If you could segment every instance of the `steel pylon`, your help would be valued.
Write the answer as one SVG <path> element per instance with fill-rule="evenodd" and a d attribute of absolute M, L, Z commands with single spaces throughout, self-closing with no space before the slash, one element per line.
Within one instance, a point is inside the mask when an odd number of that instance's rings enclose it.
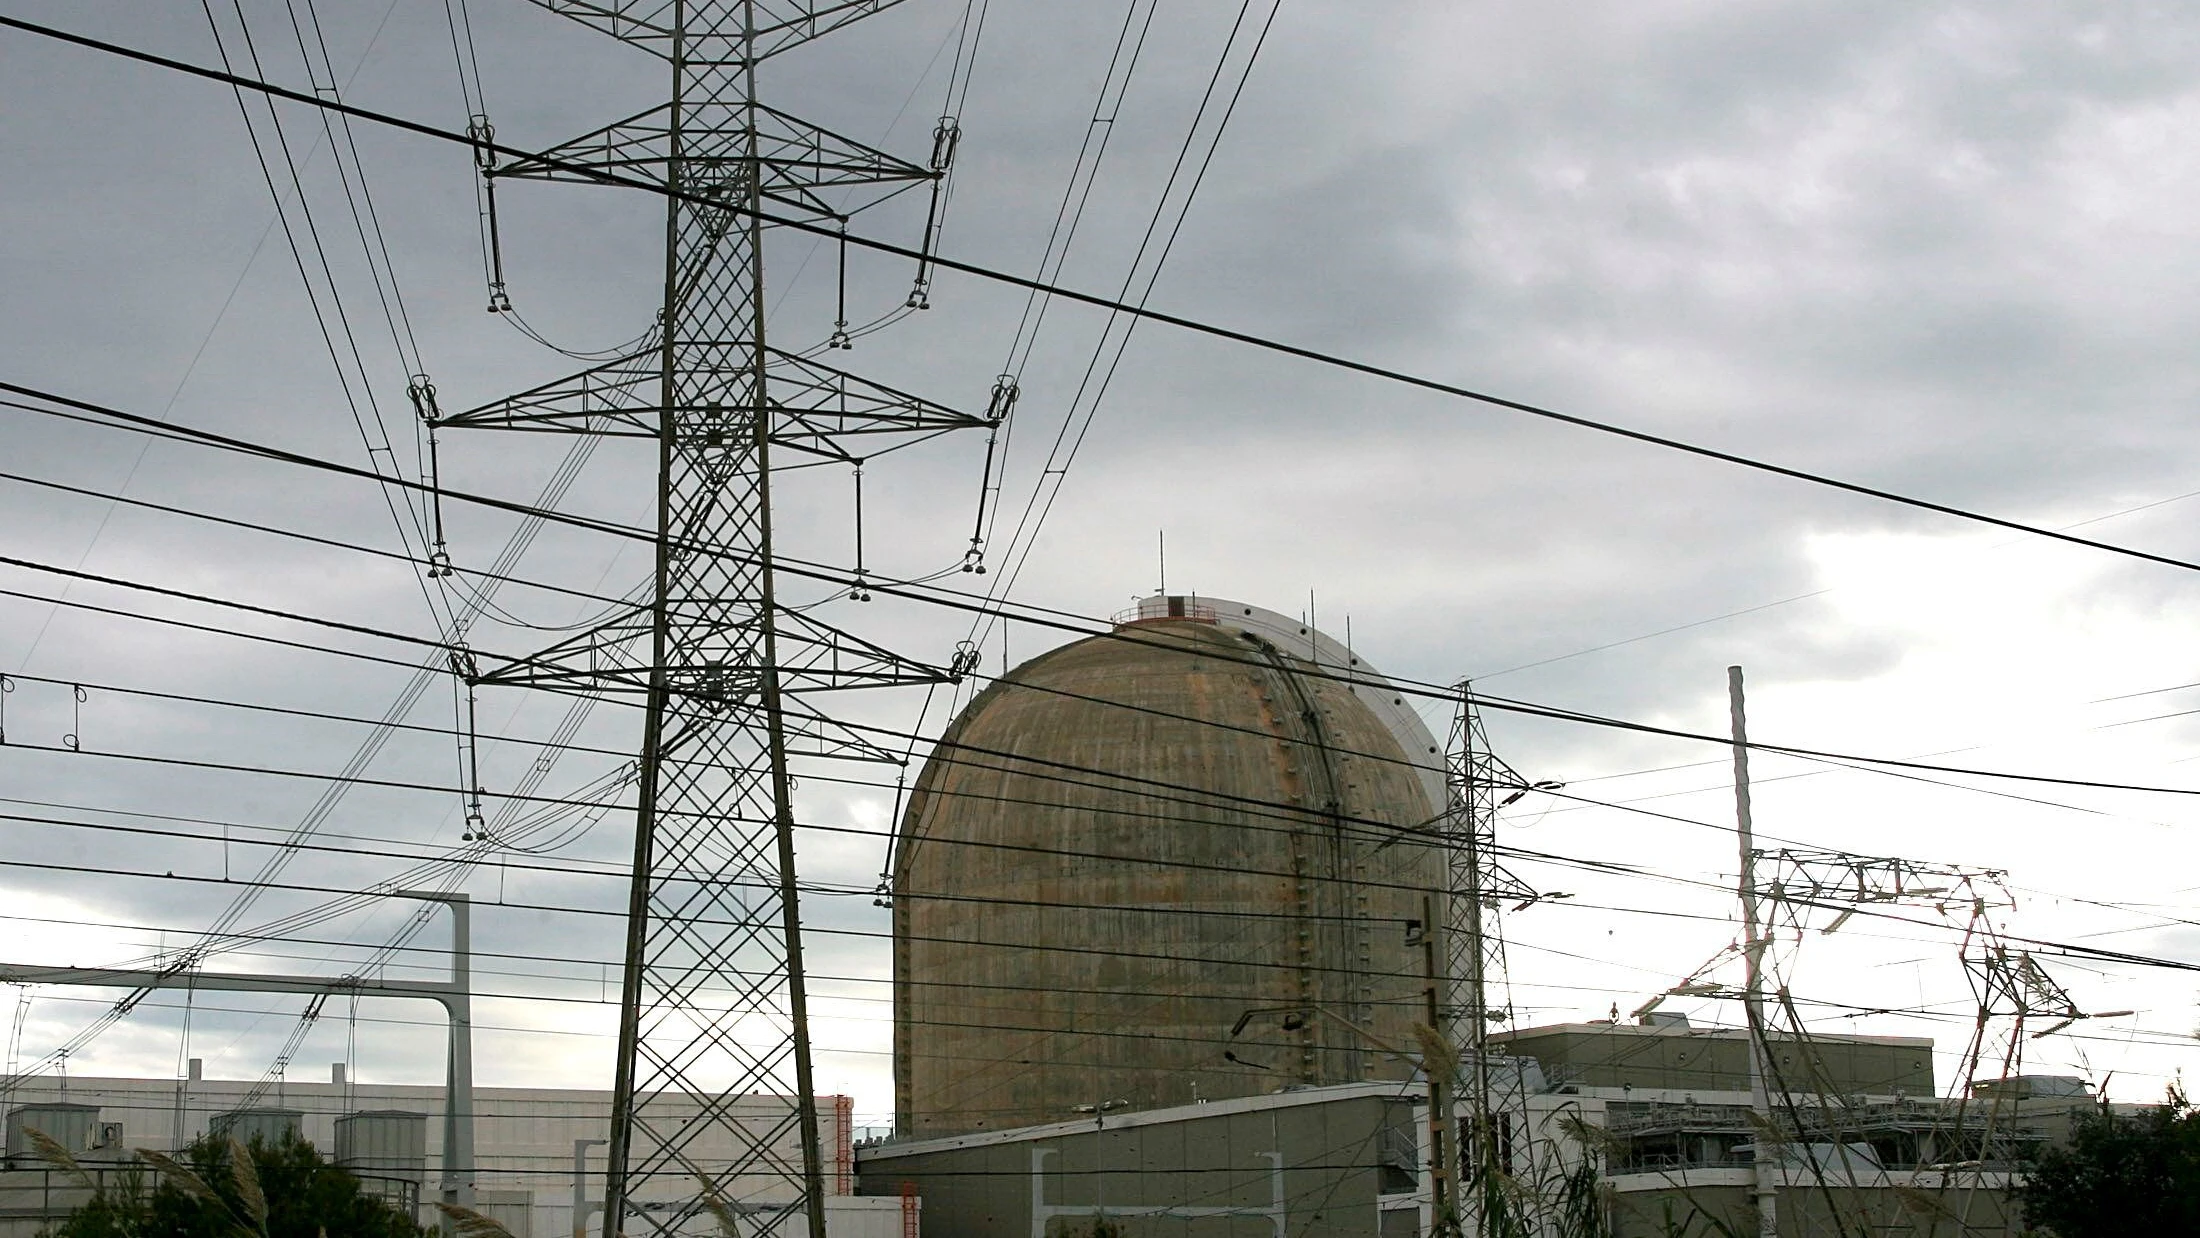
<path fill-rule="evenodd" d="M 1495 908 L 1499 903 L 1534 901 L 1538 893 L 1496 861 L 1495 820 L 1500 807 L 1532 787 L 1493 752 L 1469 683 L 1457 684 L 1458 701 L 1447 750 L 1447 803 L 1443 822 L 1447 869 L 1446 974 L 1453 986 L 1445 1034 L 1463 1053 L 1483 1045 L 1489 1025 L 1509 1018 L 1510 1012 L 1488 1000 L 1489 981 L 1504 974 L 1502 938 L 1495 930 Z"/>
<path fill-rule="evenodd" d="M 1446 753 L 1447 779 L 1444 836 L 1447 871 L 1447 911 L 1444 939 L 1451 994 L 1443 1036 L 1461 1058 L 1461 1100 L 1468 1113 L 1461 1130 L 1461 1187 L 1457 1204 L 1459 1231 L 1476 1238 L 1488 1231 L 1504 1207 L 1497 1112 L 1502 1106 L 1493 1095 L 1488 1040 L 1492 1024 L 1510 1019 L 1510 1011 L 1489 999 L 1490 984 L 1505 975 L 1503 940 L 1495 922 L 1498 903 L 1534 901 L 1537 893 L 1495 860 L 1497 810 L 1530 788 L 1492 749 L 1468 681 L 1456 684 L 1457 706 Z"/>
<path fill-rule="evenodd" d="M 891 759 L 805 697 L 830 690 L 953 680 L 962 667 L 933 668 L 779 604 L 774 586 L 771 483 L 775 469 L 825 459 L 857 462 L 898 440 L 989 423 L 766 343 L 763 212 L 844 223 L 853 197 L 939 179 L 942 168 L 901 160 L 768 107 L 758 97 L 762 62 L 897 2 L 808 0 L 535 0 L 538 4 L 664 59 L 671 69 L 670 101 L 527 159 L 483 164 L 489 177 L 590 181 L 589 171 L 611 171 L 667 190 L 664 301 L 653 338 L 636 353 L 439 420 L 437 425 L 654 438 L 658 461 L 657 559 L 644 602 L 533 656 L 497 662 L 482 656 L 474 682 L 639 696 L 646 704 L 603 1229 L 605 1236 L 717 1232 L 736 1217 L 758 1232 L 785 1233 L 803 1215 L 811 1238 L 823 1238 L 823 1170 L 812 1072 L 795 870 L 791 759 Z"/>

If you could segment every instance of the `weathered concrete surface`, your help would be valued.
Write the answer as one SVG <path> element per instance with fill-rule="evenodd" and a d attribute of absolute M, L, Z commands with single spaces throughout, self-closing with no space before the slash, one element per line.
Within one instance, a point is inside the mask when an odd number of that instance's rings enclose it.
<path fill-rule="evenodd" d="M 1393 736 L 1350 686 L 1307 674 L 1308 664 L 1222 626 L 1177 621 L 1131 625 L 1119 633 L 1144 644 L 1097 636 L 1032 659 L 978 696 L 948 731 L 910 798 L 895 878 L 897 1129 L 918 1138 L 1063 1120 L 1078 1106 L 1123 1100 L 1136 1109 L 1266 1092 L 1282 1085 L 1404 1077 L 1408 1068 L 1344 1025 L 1347 1019 L 1410 1052 L 1422 1002 L 1422 951 L 1406 935 L 1444 879 L 1427 792 Z M 1232 1040 L 1231 1027 L 1248 1009 L 1292 1006 L 1326 1010 L 1290 1031 L 1271 1013 Z"/>
<path fill-rule="evenodd" d="M 922 1198 L 922 1232 L 928 1238 L 1083 1238 L 1104 1231 L 1128 1238 L 1370 1238 L 1417 1235 L 1415 1085 L 1378 1083 L 1303 1090 L 1108 1118 L 1104 1129 L 1088 1120 L 858 1149 L 859 1189 L 867 1195 L 896 1197 L 905 1184 Z"/>

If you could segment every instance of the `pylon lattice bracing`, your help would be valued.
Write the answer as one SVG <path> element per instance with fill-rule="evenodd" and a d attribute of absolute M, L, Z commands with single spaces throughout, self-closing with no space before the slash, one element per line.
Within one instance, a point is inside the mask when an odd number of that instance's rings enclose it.
<path fill-rule="evenodd" d="M 778 603 L 774 590 L 771 486 L 775 455 L 856 461 L 904 436 L 989 424 L 766 344 L 762 209 L 842 221 L 821 190 L 855 193 L 938 179 L 939 170 L 895 158 L 765 106 L 757 95 L 761 62 L 895 3 L 765 3 L 758 0 L 535 0 L 538 4 L 663 58 L 671 67 L 671 101 L 553 149 L 553 165 L 526 160 L 486 169 L 492 177 L 587 180 L 576 168 L 610 170 L 668 188 L 663 308 L 651 343 L 622 358 L 442 420 L 444 425 L 655 438 L 658 458 L 658 556 L 646 602 L 539 654 L 481 668 L 478 682 L 640 695 L 646 706 L 603 1233 L 611 1236 L 711 1231 L 734 1214 L 770 1233 L 796 1213 L 822 1238 L 824 1179 L 811 1067 L 795 873 L 790 758 L 887 758 L 803 699 L 804 693 L 952 678 Z M 789 1100 L 760 1120 L 758 1101 Z"/>
<path fill-rule="evenodd" d="M 1468 682 L 1457 685 L 1458 706 L 1447 747 L 1447 802 L 1445 816 L 1447 887 L 1445 932 L 1446 973 L 1451 989 L 1443 1038 L 1461 1055 L 1468 1121 L 1461 1142 L 1463 1175 L 1457 1207 L 1462 1232 L 1478 1236 L 1503 1209 L 1500 1170 L 1494 1154 L 1498 1140 L 1489 1064 L 1488 1034 L 1494 1022 L 1510 1019 L 1510 1011 L 1491 1003 L 1488 989 L 1505 975 L 1503 939 L 1496 926 L 1496 906 L 1505 901 L 1526 902 L 1538 897 L 1530 887 L 1495 861 L 1495 820 L 1500 807 L 1530 786 L 1493 752 Z"/>

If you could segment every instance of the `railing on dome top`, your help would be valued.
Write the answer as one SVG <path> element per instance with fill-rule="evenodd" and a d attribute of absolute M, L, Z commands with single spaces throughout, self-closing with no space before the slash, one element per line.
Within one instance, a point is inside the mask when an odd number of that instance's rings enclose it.
<path fill-rule="evenodd" d="M 1112 620 L 1117 627 L 1144 622 L 1179 621 L 1215 623 L 1218 617 L 1213 607 L 1199 604 L 1195 596 L 1171 595 L 1141 599 L 1136 606 L 1117 613 Z"/>

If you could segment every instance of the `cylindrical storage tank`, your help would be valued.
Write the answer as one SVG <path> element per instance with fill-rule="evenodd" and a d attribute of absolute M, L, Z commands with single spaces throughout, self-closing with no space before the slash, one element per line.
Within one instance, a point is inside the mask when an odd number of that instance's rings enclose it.
<path fill-rule="evenodd" d="M 98 1147 L 101 1124 L 99 1105 L 53 1102 L 21 1105 L 8 1110 L 5 1150 L 9 1162 L 18 1167 L 43 1167 L 43 1159 L 26 1131 L 35 1130 L 52 1139 L 71 1154 L 81 1155 Z"/>
<path fill-rule="evenodd" d="M 335 1119 L 335 1163 L 360 1178 L 369 1192 L 390 1201 L 417 1200 L 426 1175 L 427 1114 L 405 1111 L 360 1111 Z"/>
<path fill-rule="evenodd" d="M 214 1114 L 209 1121 L 209 1133 L 216 1137 L 228 1136 L 248 1145 L 256 1140 L 270 1147 L 278 1146 L 287 1140 L 302 1137 L 303 1112 L 296 1109 L 276 1107 L 255 1107 Z"/>
<path fill-rule="evenodd" d="M 919 777 L 903 818 L 894 877 L 897 1129 L 918 1138 L 1068 1120 L 1093 1109 L 1142 1108 L 1271 1092 L 1283 1086 L 1405 1078 L 1424 1014 L 1425 952 L 1414 935 L 1445 882 L 1430 793 L 1432 754 L 1408 758 L 1399 730 L 1369 703 L 1397 704 L 1366 669 L 1306 660 L 1324 647 L 1303 627 L 1297 653 L 1235 616 L 1254 609 L 1218 603 L 1148 608 L 1152 615 L 1032 659 L 980 693 L 950 726 Z"/>

